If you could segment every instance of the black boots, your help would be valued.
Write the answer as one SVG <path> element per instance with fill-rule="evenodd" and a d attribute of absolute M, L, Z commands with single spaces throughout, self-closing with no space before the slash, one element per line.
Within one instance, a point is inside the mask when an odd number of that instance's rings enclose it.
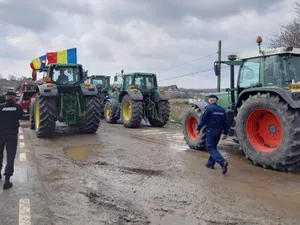
<path fill-rule="evenodd" d="M 222 167 L 222 173 L 225 175 L 226 174 L 228 169 L 227 170 L 228 164 L 228 163 L 226 160 L 224 164 Z"/>
<path fill-rule="evenodd" d="M 10 182 L 10 177 L 6 177 L 5 180 L 3 187 L 3 189 L 6 189 L 4 190 L 9 189 L 13 186 L 12 182 Z"/>

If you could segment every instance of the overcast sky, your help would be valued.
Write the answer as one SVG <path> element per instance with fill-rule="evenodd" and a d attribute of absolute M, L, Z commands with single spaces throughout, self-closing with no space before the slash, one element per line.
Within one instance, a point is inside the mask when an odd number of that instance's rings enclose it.
<path fill-rule="evenodd" d="M 209 69 L 213 67 L 213 63 L 217 58 L 217 54 L 189 63 L 185 62 L 217 53 L 218 39 L 223 41 L 223 60 L 230 53 L 252 52 L 258 50 L 255 40 L 257 35 L 263 36 L 263 47 L 267 47 L 272 32 L 279 30 L 279 25 L 284 24 L 293 18 L 295 4 L 293 0 L 187 0 L 183 1 L 175 0 L 53 0 L 49 1 L 33 0 L 0 0 L 0 73 L 4 75 L 12 74 L 16 76 L 31 76 L 30 63 L 33 58 L 38 57 L 50 51 L 55 51 L 77 47 L 78 60 L 85 68 L 89 70 L 89 74 L 96 73 L 106 74 L 112 76 L 123 68 L 125 72 L 136 71 L 154 72 L 158 75 L 159 85 L 165 85 L 176 84 L 180 87 L 195 88 L 216 87 L 216 77 L 212 71 L 170 80 L 166 79 Z M 229 70 L 223 69 L 222 87 L 229 87 Z"/>

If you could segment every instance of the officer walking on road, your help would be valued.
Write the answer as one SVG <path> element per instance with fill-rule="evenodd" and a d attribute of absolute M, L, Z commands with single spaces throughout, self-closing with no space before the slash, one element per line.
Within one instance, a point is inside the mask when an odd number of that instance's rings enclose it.
<path fill-rule="evenodd" d="M 227 173 L 228 162 L 224 159 L 217 149 L 218 144 L 223 130 L 225 135 L 221 138 L 226 140 L 228 133 L 229 127 L 227 122 L 227 118 L 225 110 L 217 104 L 218 97 L 215 95 L 209 95 L 208 98 L 209 105 L 205 107 L 204 112 L 197 127 L 197 133 L 199 134 L 200 130 L 206 125 L 206 148 L 210 155 L 207 164 L 206 162 L 206 167 L 213 169 L 216 162 L 219 163 L 222 168 L 222 173 L 225 174 Z"/>
<path fill-rule="evenodd" d="M 23 115 L 23 110 L 20 105 L 15 102 L 16 96 L 16 92 L 8 92 L 5 97 L 5 103 L 0 104 L 0 179 L 2 179 L 1 170 L 2 170 L 3 158 L 4 148 L 6 148 L 7 162 L 4 173 L 5 179 L 3 189 L 9 189 L 14 185 L 10 181 L 10 177 L 14 174 L 14 162 L 16 154 L 17 148 L 18 139 L 19 125 L 19 121 Z"/>

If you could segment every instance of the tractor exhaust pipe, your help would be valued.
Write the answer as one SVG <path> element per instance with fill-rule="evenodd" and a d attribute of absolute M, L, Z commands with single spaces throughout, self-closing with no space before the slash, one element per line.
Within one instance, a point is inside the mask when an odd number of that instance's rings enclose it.
<path fill-rule="evenodd" d="M 234 64 L 232 64 L 234 63 L 230 64 L 230 81 L 231 97 L 231 101 L 232 109 L 234 109 L 235 105 L 235 90 L 234 92 L 235 84 L 235 79 Z M 228 55 L 228 60 L 231 61 L 235 61 L 237 59 L 237 55 Z"/>

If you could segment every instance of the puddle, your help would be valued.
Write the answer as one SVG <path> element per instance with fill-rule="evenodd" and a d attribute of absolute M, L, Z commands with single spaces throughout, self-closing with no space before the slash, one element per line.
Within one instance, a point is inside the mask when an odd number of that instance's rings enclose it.
<path fill-rule="evenodd" d="M 87 146 L 73 147 L 65 149 L 66 154 L 73 160 L 76 161 L 87 161 L 88 157 L 88 152 L 92 150 L 103 150 L 104 148 L 103 146 L 97 145 L 91 145 Z"/>

